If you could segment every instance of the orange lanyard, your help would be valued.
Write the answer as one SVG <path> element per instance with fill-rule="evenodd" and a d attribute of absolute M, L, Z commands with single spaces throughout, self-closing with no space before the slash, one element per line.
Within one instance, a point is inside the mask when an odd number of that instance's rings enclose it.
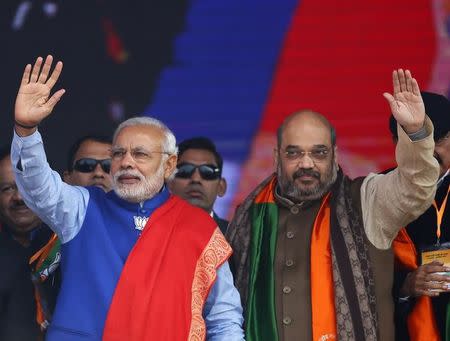
<path fill-rule="evenodd" d="M 447 193 L 442 203 L 440 208 L 438 208 L 436 200 L 433 201 L 433 206 L 435 207 L 437 216 L 437 229 L 436 233 L 437 237 L 437 242 L 438 246 L 440 244 L 441 230 L 441 225 L 444 214 L 445 208 L 446 208 L 447 200 L 450 191 L 450 187 L 449 185 L 447 192 Z"/>

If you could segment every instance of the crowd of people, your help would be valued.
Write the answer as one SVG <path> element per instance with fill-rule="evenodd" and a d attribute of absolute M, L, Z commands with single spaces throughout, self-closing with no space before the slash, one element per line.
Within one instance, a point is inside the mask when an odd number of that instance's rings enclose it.
<path fill-rule="evenodd" d="M 450 240 L 446 203 L 450 189 L 450 102 L 443 96 L 421 91 L 410 71 L 396 70 L 392 73 L 393 91 L 384 93 L 391 116 L 389 123 L 396 148 L 396 168 L 350 180 L 340 167 L 336 131 L 326 117 L 316 111 L 303 109 L 289 115 L 278 129 L 274 155 L 275 170 L 239 205 L 230 223 L 213 212 L 216 199 L 225 195 L 228 184 L 222 174 L 223 160 L 213 141 L 205 137 L 193 137 L 177 144 L 174 134 L 163 122 L 150 117 L 133 117 L 121 123 L 111 137 L 90 135 L 79 138 L 69 150 L 66 169 L 61 177 L 48 163 L 38 126 L 53 110 L 65 93 L 64 89 L 53 91 L 64 66 L 48 55 L 25 67 L 15 104 L 13 141 L 0 151 L 0 340 L 239 340 L 261 341 L 292 340 L 448 340 L 450 335 Z"/>

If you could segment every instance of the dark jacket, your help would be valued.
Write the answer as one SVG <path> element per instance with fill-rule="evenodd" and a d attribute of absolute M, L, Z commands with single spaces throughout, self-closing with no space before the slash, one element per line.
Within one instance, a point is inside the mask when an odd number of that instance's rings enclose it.
<path fill-rule="evenodd" d="M 437 221 L 435 208 L 432 205 L 425 213 L 407 226 L 406 230 L 413 243 L 419 255 L 420 249 L 436 243 L 436 233 Z M 408 272 L 396 271 L 394 279 L 394 294 L 396 306 L 396 314 L 395 318 L 396 328 L 396 340 L 409 341 L 409 335 L 406 322 L 407 317 L 415 303 L 414 297 L 407 301 L 401 301 L 398 299 L 400 290 Z M 432 298 L 432 303 L 434 314 L 441 337 L 445 339 L 445 322 L 447 305 L 450 301 L 450 293 L 444 293 Z M 441 227 L 441 243 L 446 243 L 450 242 L 450 205 L 447 205 L 445 209 Z M 448 176 L 437 190 L 435 198 L 440 208 L 447 192 L 448 187 L 450 184 L 450 176 Z"/>
<path fill-rule="evenodd" d="M 32 242 L 28 247 L 24 247 L 11 237 L 6 228 L 0 232 L 0 340 L 17 341 L 30 341 L 37 340 L 41 335 L 40 329 L 36 321 L 36 306 L 34 286 L 32 282 L 30 268 L 28 263 L 31 256 L 46 244 L 52 234 L 51 230 L 43 226 L 33 234 Z M 54 306 L 55 302 L 60 280 L 58 269 L 45 283 L 44 288 L 51 310 Z"/>
<path fill-rule="evenodd" d="M 213 218 L 216 222 L 218 224 L 219 228 L 224 235 L 225 235 L 227 229 L 229 224 L 229 221 L 223 219 L 217 216 L 217 215 L 214 211 L 213 213 Z"/>

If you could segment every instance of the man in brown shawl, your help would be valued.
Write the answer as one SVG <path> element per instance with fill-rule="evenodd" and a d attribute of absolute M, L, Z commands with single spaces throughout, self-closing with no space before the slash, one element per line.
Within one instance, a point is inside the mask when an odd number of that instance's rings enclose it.
<path fill-rule="evenodd" d="M 373 174 L 352 180 L 344 175 L 338 164 L 335 131 L 326 118 L 315 112 L 308 110 L 297 112 L 288 117 L 277 131 L 278 142 L 275 151 L 276 172 L 257 187 L 239 207 L 226 235 L 234 250 L 232 266 L 245 311 L 247 340 L 394 340 L 392 290 L 393 258 L 390 246 L 399 229 L 417 217 L 429 207 L 433 199 L 439 168 L 433 153 L 433 127 L 431 121 L 427 118 L 417 82 L 408 71 L 393 71 L 393 95 L 384 94 L 397 121 L 399 140 L 396 150 L 397 169 L 385 175 Z"/>

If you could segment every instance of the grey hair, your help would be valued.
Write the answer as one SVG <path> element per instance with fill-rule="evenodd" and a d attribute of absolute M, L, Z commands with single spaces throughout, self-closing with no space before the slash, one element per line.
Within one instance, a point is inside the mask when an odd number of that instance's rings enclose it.
<path fill-rule="evenodd" d="M 147 126 L 156 127 L 162 130 L 164 135 L 164 139 L 162 142 L 162 151 L 171 155 L 177 155 L 178 149 L 176 145 L 176 139 L 172 131 L 163 123 L 159 120 L 152 117 L 141 116 L 131 118 L 121 123 L 117 128 L 114 133 L 113 137 L 113 141 L 115 141 L 117 136 L 121 130 L 127 127 L 134 126 Z M 166 155 L 167 159 L 169 157 Z"/>

